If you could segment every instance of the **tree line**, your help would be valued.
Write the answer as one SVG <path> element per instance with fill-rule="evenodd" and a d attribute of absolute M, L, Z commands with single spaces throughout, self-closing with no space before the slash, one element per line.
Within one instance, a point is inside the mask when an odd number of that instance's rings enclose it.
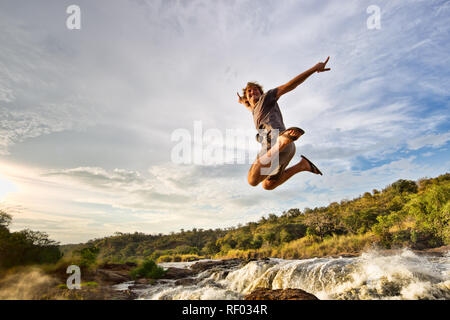
<path fill-rule="evenodd" d="M 19 266 L 35 264 L 55 263 L 63 256 L 59 248 L 59 243 L 49 239 L 47 234 L 39 231 L 34 231 L 27 229 L 15 232 L 8 230 L 13 217 L 0 209 L 0 270 L 10 268 L 15 266 Z"/>
<path fill-rule="evenodd" d="M 149 259 L 163 261 L 184 261 L 201 257 L 222 257 L 247 252 L 258 253 L 257 257 L 275 253 L 285 257 L 280 250 L 289 244 L 292 252 L 292 244 L 299 243 L 313 245 L 324 243 L 331 238 L 336 240 L 346 236 L 348 249 L 356 250 L 363 249 L 352 243 L 363 237 L 384 248 L 405 247 L 420 249 L 450 244 L 450 173 L 434 178 L 415 181 L 401 179 L 381 190 L 373 190 L 351 200 L 331 203 L 325 207 L 308 208 L 301 210 L 294 208 L 277 215 L 273 213 L 263 217 L 258 221 L 223 229 L 195 229 L 165 235 L 161 234 L 150 235 L 142 233 L 117 233 L 109 237 L 92 240 L 85 244 L 76 246 L 63 246 L 64 252 L 73 252 L 74 248 L 87 247 L 99 249 L 98 259 L 114 262 Z M 297 245 L 297 251 L 305 250 L 303 246 Z M 303 255 L 298 252 L 292 257 Z"/>

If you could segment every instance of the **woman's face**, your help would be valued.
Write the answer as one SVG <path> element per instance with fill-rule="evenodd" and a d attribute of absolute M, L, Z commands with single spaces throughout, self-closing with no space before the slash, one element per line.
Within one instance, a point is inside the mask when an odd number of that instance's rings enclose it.
<path fill-rule="evenodd" d="M 257 87 L 253 86 L 249 86 L 246 90 L 246 95 L 248 102 L 249 100 L 250 105 L 254 106 L 259 100 L 261 96 L 261 92 L 260 91 Z"/>

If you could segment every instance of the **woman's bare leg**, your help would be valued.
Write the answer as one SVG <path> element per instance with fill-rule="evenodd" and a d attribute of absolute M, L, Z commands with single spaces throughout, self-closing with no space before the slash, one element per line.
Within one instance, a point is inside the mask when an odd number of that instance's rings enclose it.
<path fill-rule="evenodd" d="M 268 176 L 262 174 L 262 168 L 270 168 L 271 165 L 276 156 L 278 157 L 280 152 L 284 150 L 289 144 L 293 142 L 292 140 L 281 134 L 278 138 L 274 146 L 269 149 L 266 154 L 255 160 L 250 169 L 248 175 L 248 181 L 251 186 L 256 186 Z M 288 130 L 288 134 L 292 136 L 301 136 L 300 132 L 293 130 Z"/>
<path fill-rule="evenodd" d="M 284 171 L 278 180 L 267 180 L 267 179 L 263 181 L 263 188 L 267 190 L 272 190 L 276 188 L 281 185 L 293 176 L 298 173 L 304 171 L 313 172 L 313 168 L 310 165 L 306 160 L 302 158 L 302 160 L 298 163 L 296 165 L 292 166 Z"/>

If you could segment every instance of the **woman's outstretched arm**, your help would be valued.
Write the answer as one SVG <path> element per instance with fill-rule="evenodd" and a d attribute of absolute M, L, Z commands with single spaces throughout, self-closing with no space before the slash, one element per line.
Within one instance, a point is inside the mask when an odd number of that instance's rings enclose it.
<path fill-rule="evenodd" d="M 326 65 L 329 60 L 329 56 L 325 62 L 320 62 L 316 64 L 316 65 L 297 76 L 293 79 L 287 83 L 278 87 L 277 94 L 277 99 L 284 94 L 291 91 L 306 80 L 307 78 L 316 72 L 323 72 L 331 70 L 330 68 L 325 68 Z"/>

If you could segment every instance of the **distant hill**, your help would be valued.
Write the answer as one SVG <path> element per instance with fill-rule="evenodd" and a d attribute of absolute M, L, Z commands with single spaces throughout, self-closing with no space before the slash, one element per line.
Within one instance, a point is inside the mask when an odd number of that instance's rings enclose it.
<path fill-rule="evenodd" d="M 294 208 L 284 212 L 279 216 L 272 213 L 256 222 L 225 229 L 196 229 L 168 234 L 117 233 L 112 236 L 93 240 L 85 244 L 60 246 L 67 257 L 82 248 L 94 247 L 99 249 L 98 260 L 113 262 L 135 261 L 149 258 L 160 261 L 176 261 L 197 259 L 201 257 L 266 257 L 301 258 L 339 254 L 354 254 L 374 244 L 385 248 L 396 247 L 407 247 L 422 249 L 450 244 L 450 173 L 434 178 L 425 178 L 417 181 L 399 180 L 381 190 L 372 190 L 352 200 L 343 200 L 339 203 L 334 202 L 325 207 L 301 210 Z"/>

